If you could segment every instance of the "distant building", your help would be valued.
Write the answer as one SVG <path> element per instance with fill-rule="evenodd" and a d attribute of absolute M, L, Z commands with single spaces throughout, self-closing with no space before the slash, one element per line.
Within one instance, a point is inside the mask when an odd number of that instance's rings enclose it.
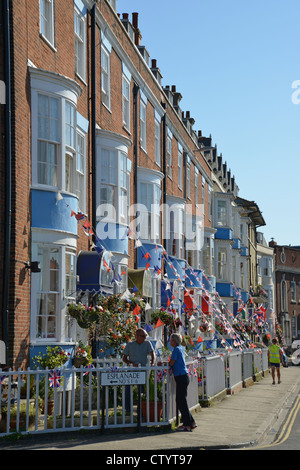
<path fill-rule="evenodd" d="M 281 325 L 287 347 L 296 339 L 300 339 L 300 246 L 277 245 L 276 241 L 272 240 L 268 245 L 274 249 L 275 259 L 275 272 L 276 294 L 276 311 L 278 323 Z"/>

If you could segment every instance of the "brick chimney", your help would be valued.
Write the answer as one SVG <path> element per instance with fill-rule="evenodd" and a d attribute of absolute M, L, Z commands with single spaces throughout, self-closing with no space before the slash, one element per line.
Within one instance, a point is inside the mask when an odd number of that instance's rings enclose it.
<path fill-rule="evenodd" d="M 135 33 L 135 39 L 134 41 L 136 46 L 140 46 L 141 45 L 141 41 L 142 37 L 141 33 L 138 27 L 138 14 L 137 12 L 133 12 L 132 15 L 132 25 L 134 29 Z"/>

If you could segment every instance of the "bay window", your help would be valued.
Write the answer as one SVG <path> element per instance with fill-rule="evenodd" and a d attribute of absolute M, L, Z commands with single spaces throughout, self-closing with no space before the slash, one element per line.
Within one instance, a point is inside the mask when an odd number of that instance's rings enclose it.
<path fill-rule="evenodd" d="M 79 114 L 76 109 L 78 96 L 81 90 L 77 83 L 71 80 L 52 73 L 30 68 L 31 78 L 32 116 L 32 186 L 36 189 L 46 189 L 52 191 L 63 191 L 76 195 L 85 193 L 86 153 L 85 149 L 86 143 L 86 136 L 88 129 L 88 121 Z M 77 152 L 80 147 L 80 157 L 77 158 Z M 81 124 L 81 128 L 78 127 L 78 120 Z M 77 177 L 80 173 L 81 178 Z M 78 133 L 80 130 L 80 138 Z"/>
<path fill-rule="evenodd" d="M 60 139 L 59 131 L 60 119 L 60 114 L 59 99 L 47 95 L 39 94 L 38 97 L 38 130 L 37 153 L 37 183 L 40 184 L 54 187 L 58 187 L 58 154 Z"/>
<path fill-rule="evenodd" d="M 166 201 L 167 203 L 165 207 L 165 220 L 166 222 L 164 226 L 165 231 L 164 236 L 166 243 L 166 248 L 169 255 L 179 258 L 183 259 L 185 256 L 184 242 L 185 240 L 185 210 L 186 212 L 185 202 L 180 198 L 168 196 Z"/>
<path fill-rule="evenodd" d="M 127 224 L 130 204 L 130 184 L 131 162 L 128 157 L 128 149 L 131 145 L 131 141 L 125 137 L 103 130 L 97 130 L 97 148 L 96 173 L 98 185 L 96 189 L 97 199 L 97 217 L 98 221 L 122 224 Z"/>
<path fill-rule="evenodd" d="M 164 175 L 158 171 L 148 169 L 139 167 L 138 170 L 138 200 L 136 217 L 136 228 L 141 239 L 152 241 L 156 243 L 160 241 L 160 212 L 161 190 L 161 182 Z"/>
<path fill-rule="evenodd" d="M 218 251 L 218 280 L 221 281 L 226 281 L 227 279 L 227 269 L 228 271 L 227 262 L 227 252 L 226 248 L 219 248 Z"/>
<path fill-rule="evenodd" d="M 226 201 L 220 200 L 218 200 L 217 203 L 217 225 L 220 226 L 226 226 L 227 224 L 227 212 L 226 205 L 227 205 Z"/>
<path fill-rule="evenodd" d="M 32 323 L 31 329 L 33 342 L 38 341 L 66 341 L 70 338 L 70 333 L 67 329 L 67 324 L 65 316 L 65 307 L 67 303 L 75 301 L 76 293 L 76 251 L 74 246 L 58 245 L 49 242 L 50 238 L 49 234 L 34 232 L 33 237 L 40 240 L 45 237 L 46 242 L 38 241 L 34 242 L 32 246 L 33 258 L 40 262 L 41 272 L 34 274 L 32 280 L 32 315 L 31 319 Z"/>

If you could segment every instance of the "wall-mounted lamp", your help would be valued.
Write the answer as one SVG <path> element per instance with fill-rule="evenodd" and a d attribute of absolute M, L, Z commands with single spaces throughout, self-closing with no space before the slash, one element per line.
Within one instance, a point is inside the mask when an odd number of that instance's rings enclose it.
<path fill-rule="evenodd" d="M 31 270 L 32 273 L 37 273 L 41 272 L 40 263 L 39 261 L 33 261 L 29 263 L 28 262 L 23 264 L 25 264 L 25 269 L 27 269 Z"/>

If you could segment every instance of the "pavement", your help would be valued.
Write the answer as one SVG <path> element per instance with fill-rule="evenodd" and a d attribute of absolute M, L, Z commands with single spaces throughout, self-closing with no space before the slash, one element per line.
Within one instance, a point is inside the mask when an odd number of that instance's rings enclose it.
<path fill-rule="evenodd" d="M 267 441 L 272 442 L 276 437 L 288 413 L 300 392 L 300 366 L 290 366 L 285 368 L 281 367 L 281 384 L 272 385 L 271 375 L 268 371 L 262 379 L 232 395 L 228 395 L 222 401 L 218 402 L 207 408 L 203 407 L 193 415 L 198 426 L 191 432 L 180 432 L 172 430 L 157 430 L 153 431 L 110 434 L 95 432 L 60 433 L 27 437 L 14 442 L 0 442 L 0 450 L 100 450 L 114 453 L 126 451 L 157 451 L 161 452 L 198 450 L 255 448 Z"/>

